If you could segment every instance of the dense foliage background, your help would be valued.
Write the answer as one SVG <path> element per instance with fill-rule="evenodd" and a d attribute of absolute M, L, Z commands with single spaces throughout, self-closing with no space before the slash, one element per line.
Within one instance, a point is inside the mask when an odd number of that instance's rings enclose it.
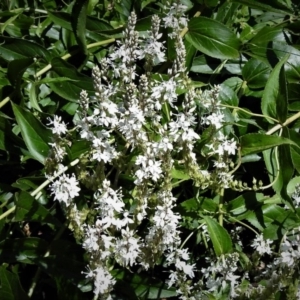
<path fill-rule="evenodd" d="M 50 155 L 54 136 L 51 126 L 54 115 L 59 115 L 69 128 L 67 154 L 63 162 L 70 174 L 75 173 L 85 182 L 76 204 L 86 212 L 84 218 L 91 222 L 95 216 L 91 203 L 93 189 L 88 184 L 83 171 L 94 171 L 85 155 L 91 146 L 75 134 L 72 123 L 79 119 L 79 100 L 81 91 L 85 89 L 90 97 L 95 96 L 92 74 L 93 67 L 100 65 L 101 59 L 109 54 L 123 37 L 130 13 L 135 10 L 137 18 L 135 29 L 142 38 L 151 29 L 151 15 L 165 16 L 164 6 L 172 6 L 167 1 L 135 0 L 108 1 L 94 0 L 2 0 L 0 4 L 0 96 L 0 159 L 1 164 L 0 181 L 0 256 L 2 265 L 0 269 L 0 299 L 93 299 L 93 284 L 84 273 L 90 259 L 82 247 L 82 236 L 74 227 L 65 209 L 56 201 L 48 186 L 51 181 L 44 176 L 56 167 Z M 238 148 L 232 160 L 234 181 L 228 186 L 219 189 L 216 182 L 207 185 L 198 182 L 180 162 L 183 157 L 175 156 L 175 166 L 172 170 L 172 191 L 177 200 L 175 210 L 180 216 L 180 237 L 190 252 L 199 279 L 206 258 L 218 257 L 236 251 L 240 253 L 240 268 L 250 272 L 249 278 L 244 280 L 244 286 L 259 284 L 254 277 L 264 271 L 272 259 L 267 256 L 259 256 L 250 244 L 258 232 L 273 243 L 272 253 L 278 252 L 283 239 L 300 226 L 300 214 L 295 189 L 300 181 L 299 114 L 300 108 L 300 6 L 298 0 L 240 1 L 182 0 L 189 22 L 181 33 L 186 51 L 186 71 L 192 88 L 210 91 L 215 85 L 220 85 L 220 98 L 225 110 L 224 134 L 235 140 Z M 136 266 L 124 267 L 116 263 L 110 263 L 110 271 L 116 282 L 113 299 L 159 299 L 177 297 L 176 289 L 167 285 L 168 274 L 164 271 L 162 259 L 147 271 L 142 271 Z M 203 169 L 212 170 L 212 157 L 204 146 L 210 143 L 214 134 L 212 127 L 201 122 L 201 103 L 197 103 L 195 114 L 198 118 L 195 130 L 201 137 L 194 145 L 198 164 Z M 122 187 L 126 204 L 133 212 L 135 205 L 133 199 L 136 192 L 134 185 L 135 177 L 130 168 L 125 170 L 115 165 L 106 167 L 105 176 L 115 182 L 115 189 Z M 153 67 L 153 78 L 158 81 L 168 81 L 168 72 L 176 58 L 176 46 L 168 34 L 171 29 L 160 28 L 167 58 Z M 271 299 L 295 299 L 290 296 L 298 287 L 297 270 L 287 280 L 287 284 L 267 295 Z M 116 141 L 125 152 L 123 159 L 127 166 L 134 162 L 139 153 L 126 151 L 123 137 L 116 135 Z M 206 293 L 207 299 L 229 299 L 228 289 L 217 294 L 212 291 Z M 232 234 L 237 226 L 245 227 L 237 240 Z M 148 224 L 143 222 L 136 228 L 141 236 Z M 162 110 L 163 118 L 169 118 L 170 106 Z M 200 228 L 207 223 L 207 240 Z M 137 67 L 137 74 L 144 68 L 143 60 Z M 187 90 L 175 90 L 178 95 L 186 94 Z M 300 266 L 297 257 L 293 266 Z M 243 247 L 239 246 L 238 240 L 242 241 Z"/>

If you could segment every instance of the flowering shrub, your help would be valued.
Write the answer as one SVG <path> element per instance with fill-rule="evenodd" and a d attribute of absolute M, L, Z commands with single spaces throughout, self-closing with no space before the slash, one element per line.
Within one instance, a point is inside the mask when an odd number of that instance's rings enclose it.
<path fill-rule="evenodd" d="M 4 82 L 15 68 L 22 66 L 20 83 L 10 83 L 16 91 L 1 102 L 2 107 L 20 91 L 23 103 L 12 102 L 12 112 L 2 113 L 3 127 L 9 128 L 8 133 L 3 131 L 2 146 L 7 162 L 11 162 L 9 147 L 4 143 L 8 137 L 22 159 L 16 170 L 26 175 L 3 181 L 2 206 L 5 210 L 1 216 L 3 232 L 2 255 L 5 263 L 0 273 L 2 299 L 13 299 L 17 294 L 38 299 L 42 294 L 67 299 L 298 299 L 300 295 L 299 274 L 300 245 L 299 192 L 300 183 L 298 105 L 297 92 L 300 70 L 298 45 L 296 41 L 299 7 L 289 2 L 277 2 L 272 6 L 253 1 L 244 6 L 244 1 L 227 2 L 183 1 L 170 1 L 102 4 L 98 1 L 74 1 L 71 14 L 67 6 L 59 12 L 52 11 L 51 4 L 43 4 L 45 10 L 34 7 L 35 13 L 47 15 L 36 36 L 45 35 L 63 48 L 65 44 L 77 45 L 76 52 L 61 57 L 29 39 L 18 39 L 8 26 L 30 10 L 15 11 L 10 7 L 7 12 L 10 17 L 3 26 L 2 50 L 8 69 Z M 21 282 L 29 291 L 26 295 L 13 268 L 13 263 L 18 263 Z M 23 169 L 35 160 L 40 163 L 27 173 Z M 78 61 L 72 64 L 63 61 L 77 54 Z M 14 50 L 18 43 L 33 50 Z M 33 273 L 32 282 L 25 277 L 25 272 Z M 47 289 L 56 283 L 55 295 Z M 15 285 L 16 292 L 8 291 L 10 285 Z M 42 60 L 33 56 L 32 52 L 38 53 Z M 15 124 L 10 120 L 9 113 L 15 118 Z M 103 18 L 96 18 L 100 12 L 105 14 Z M 62 42 L 56 35 L 62 33 Z M 34 72 L 40 64 L 43 69 Z M 96 43 L 87 44 L 89 39 Z"/>

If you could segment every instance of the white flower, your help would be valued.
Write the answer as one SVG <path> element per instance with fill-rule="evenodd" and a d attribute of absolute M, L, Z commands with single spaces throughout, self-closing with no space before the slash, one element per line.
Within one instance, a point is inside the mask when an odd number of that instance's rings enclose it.
<path fill-rule="evenodd" d="M 171 107 L 174 107 L 173 102 L 175 102 L 177 99 L 176 88 L 176 83 L 172 77 L 169 81 L 157 82 L 158 84 L 152 88 L 152 92 L 153 90 L 151 97 L 159 103 L 159 100 L 161 100 L 161 98 L 169 103 Z M 159 109 L 161 108 L 160 104 L 157 108 Z"/>
<path fill-rule="evenodd" d="M 121 265 L 126 266 L 131 266 L 135 264 L 137 258 L 138 258 L 140 251 L 139 238 L 135 238 L 134 235 L 135 233 L 127 227 L 126 230 L 124 229 L 121 230 L 121 239 L 116 240 L 115 253 L 116 255 L 116 259 Z"/>
<path fill-rule="evenodd" d="M 60 202 L 64 202 L 68 207 L 70 204 L 72 199 L 79 195 L 80 188 L 78 186 L 78 182 L 76 179 L 74 173 L 70 178 L 69 175 L 63 174 L 50 186 L 52 193 L 50 194 L 54 194 L 54 200 L 58 200 Z"/>
<path fill-rule="evenodd" d="M 93 272 L 94 272 L 94 293 L 96 296 L 108 293 L 110 292 L 112 288 L 116 281 L 113 278 L 109 271 L 102 266 L 98 266 Z"/>
<path fill-rule="evenodd" d="M 135 182 L 136 184 L 140 184 L 144 178 L 147 179 L 152 179 L 153 181 L 157 181 L 161 176 L 162 172 L 161 165 L 161 161 L 155 161 L 154 158 L 151 158 L 147 156 L 139 155 L 136 159 L 136 165 L 141 165 L 141 168 L 137 170 L 135 174 L 137 178 Z"/>
<path fill-rule="evenodd" d="M 264 253 L 271 254 L 272 254 L 271 247 L 270 249 L 270 244 L 272 244 L 272 241 L 268 239 L 265 240 L 262 235 L 259 235 L 254 239 L 252 244 L 251 246 L 261 255 L 266 254 Z"/>
<path fill-rule="evenodd" d="M 98 228 L 93 226 L 86 225 L 88 226 L 83 227 L 85 228 L 85 237 L 83 243 L 83 248 L 87 250 L 85 251 L 91 252 L 100 250 L 99 249 L 99 235 L 101 232 L 102 231 Z"/>
<path fill-rule="evenodd" d="M 47 125 L 53 125 L 53 126 L 52 130 L 53 134 L 61 135 L 67 133 L 67 129 L 66 125 L 62 120 L 62 118 L 56 115 L 55 116 L 53 121 L 49 119 L 49 124 Z"/>
<path fill-rule="evenodd" d="M 224 119 L 224 115 L 219 111 L 220 112 L 215 112 L 208 116 L 203 118 L 203 123 L 205 123 L 207 125 L 211 125 L 218 129 L 222 127 L 223 119 Z"/>

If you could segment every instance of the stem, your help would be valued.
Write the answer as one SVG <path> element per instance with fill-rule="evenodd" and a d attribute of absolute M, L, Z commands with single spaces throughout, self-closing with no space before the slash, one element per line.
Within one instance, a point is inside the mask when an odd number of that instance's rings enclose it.
<path fill-rule="evenodd" d="M 231 220 L 240 224 L 246 227 L 252 231 L 257 235 L 259 235 L 259 233 L 254 229 L 250 226 L 243 222 L 233 217 L 230 216 L 228 217 L 230 221 Z"/>
<path fill-rule="evenodd" d="M 222 227 L 223 225 L 223 212 L 222 208 L 223 210 L 224 198 L 224 188 L 222 188 L 220 192 L 219 208 L 219 223 Z"/>
<path fill-rule="evenodd" d="M 49 14 L 48 13 L 46 10 L 31 8 L 25 8 L 24 11 L 32 11 L 45 14 Z"/>
<path fill-rule="evenodd" d="M 16 207 L 17 206 L 14 206 L 12 207 L 8 210 L 2 214 L 0 216 L 0 220 L 4 219 L 4 218 L 15 211 Z"/>
<path fill-rule="evenodd" d="M 279 121 L 271 117 L 265 115 L 253 113 L 246 110 L 242 108 L 234 106 L 223 104 L 221 104 L 219 105 L 227 108 L 231 108 L 236 110 L 240 110 L 250 115 L 259 117 L 269 119 L 277 123 L 279 123 Z"/>
<path fill-rule="evenodd" d="M 34 197 L 35 196 L 45 187 L 56 178 L 65 172 L 71 167 L 76 165 L 79 161 L 79 159 L 76 159 L 67 166 L 62 169 L 58 172 L 50 179 L 48 179 L 32 192 L 29 194 Z M 16 207 L 15 205 L 8 210 L 2 214 L 0 216 L 0 220 L 1 220 L 7 216 L 15 211 Z"/>
<path fill-rule="evenodd" d="M 181 244 L 180 249 L 182 249 L 186 243 L 191 237 L 194 233 L 194 232 L 198 230 L 203 226 L 206 224 L 204 223 L 200 225 L 195 229 L 193 229 L 195 230 L 191 232 L 189 236 L 185 239 L 183 243 Z"/>
<path fill-rule="evenodd" d="M 91 49 L 91 48 L 106 44 L 112 43 L 116 40 L 113 38 L 111 39 L 110 39 L 94 43 L 87 45 L 87 49 Z M 44 74 L 45 73 L 52 68 L 52 65 L 50 64 L 49 64 L 43 68 L 43 69 L 36 73 L 35 78 L 37 78 Z M 79 52 L 79 50 L 75 50 L 75 51 L 68 53 L 61 57 L 61 59 L 66 60 L 75 54 Z"/>
<path fill-rule="evenodd" d="M 113 38 L 110 39 L 94 43 L 87 45 L 87 49 L 89 49 L 102 45 L 112 43 L 116 40 Z M 38 72 L 36 73 L 35 78 L 37 78 L 39 77 L 48 71 L 53 67 L 51 66 L 53 65 L 49 64 L 46 66 Z M 15 91 L 10 94 L 10 95 L 3 99 L 0 103 L 0 108 L 1 108 L 8 103 L 15 92 Z M 61 57 L 61 59 L 66 60 L 78 52 L 80 51 L 78 50 L 76 50 Z"/>
<path fill-rule="evenodd" d="M 272 134 L 278 130 L 288 125 L 300 117 L 300 112 L 297 113 L 291 117 L 286 120 L 283 124 L 278 124 L 271 129 L 267 132 L 266 133 L 267 135 L 271 135 Z"/>
<path fill-rule="evenodd" d="M 237 171 L 241 164 L 242 159 L 241 156 L 241 149 L 239 146 L 238 151 L 238 157 L 239 155 L 238 159 L 238 163 L 234 169 L 229 172 L 229 174 L 233 174 L 236 170 Z"/>
<path fill-rule="evenodd" d="M 181 31 L 180 36 L 181 38 L 185 36 L 184 35 L 188 32 L 188 27 L 186 27 Z M 201 15 L 201 11 L 197 11 L 194 16 L 195 17 L 197 17 Z"/>
<path fill-rule="evenodd" d="M 79 159 L 76 159 L 67 166 L 66 166 L 63 168 L 52 177 L 53 178 L 48 179 L 43 183 L 35 190 L 31 193 L 31 196 L 33 196 L 37 195 L 39 191 L 40 191 L 56 178 L 65 172 L 71 167 L 77 165 L 79 161 Z"/>

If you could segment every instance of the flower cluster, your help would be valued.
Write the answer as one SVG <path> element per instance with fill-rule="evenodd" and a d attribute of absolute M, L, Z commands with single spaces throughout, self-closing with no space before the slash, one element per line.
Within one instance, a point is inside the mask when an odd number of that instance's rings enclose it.
<path fill-rule="evenodd" d="M 246 276 L 238 274 L 239 253 L 224 254 L 219 260 L 211 259 L 211 264 L 197 272 L 197 262 L 192 260 L 188 248 L 183 248 L 180 229 L 182 219 L 177 210 L 178 200 L 173 188 L 173 172 L 178 168 L 185 168 L 185 175 L 200 189 L 210 188 L 218 192 L 230 187 L 233 183 L 232 169 L 234 164 L 232 159 L 238 152 L 237 142 L 233 137 L 224 108 L 220 100 L 220 85 L 202 91 L 194 87 L 186 71 L 186 51 L 180 32 L 188 24 L 184 12 L 187 8 L 178 1 L 174 1 L 165 12 L 164 18 L 153 15 L 150 31 L 143 37 L 135 31 L 136 19 L 135 12 L 130 15 L 127 26 L 123 33 L 123 40 L 116 43 L 107 56 L 99 61 L 99 65 L 94 67 L 92 74 L 95 91 L 95 95 L 89 95 L 85 90 L 80 93 L 79 106 L 75 122 L 77 133 L 91 148 L 82 155 L 80 164 L 77 169 L 82 184 L 93 191 L 93 195 L 84 208 L 92 212 L 85 219 L 79 211 L 73 199 L 78 196 L 80 190 L 75 176 L 62 175 L 52 184 L 51 188 L 54 198 L 65 204 L 72 213 L 73 222 L 81 232 L 80 237 L 89 261 L 86 277 L 94 282 L 94 295 L 103 299 L 110 299 L 115 281 L 110 272 L 113 264 L 129 269 L 139 268 L 140 273 L 160 264 L 168 270 L 168 288 L 175 286 L 179 299 L 196 299 L 202 295 L 203 286 L 213 293 L 228 292 L 229 297 L 234 298 L 240 293 L 239 286 Z M 167 28 L 174 43 L 176 56 L 165 77 L 153 73 L 157 66 L 167 60 L 161 31 L 162 27 Z M 56 117 L 51 123 L 54 134 L 61 143 L 67 132 L 67 128 L 60 118 Z M 270 241 L 257 237 L 252 245 L 260 255 L 271 254 Z M 199 163 L 198 144 L 204 131 L 206 142 L 201 151 L 201 155 L 204 160 L 210 158 L 212 163 Z M 122 174 L 122 179 L 131 178 L 130 184 L 134 186 L 130 191 L 126 190 L 119 179 Z M 207 227 L 203 226 L 206 243 L 212 243 Z M 242 247 L 239 235 L 240 229 L 235 238 Z M 56 160 L 61 162 L 63 157 L 61 153 Z M 144 75 L 139 68 L 144 65 Z"/>

